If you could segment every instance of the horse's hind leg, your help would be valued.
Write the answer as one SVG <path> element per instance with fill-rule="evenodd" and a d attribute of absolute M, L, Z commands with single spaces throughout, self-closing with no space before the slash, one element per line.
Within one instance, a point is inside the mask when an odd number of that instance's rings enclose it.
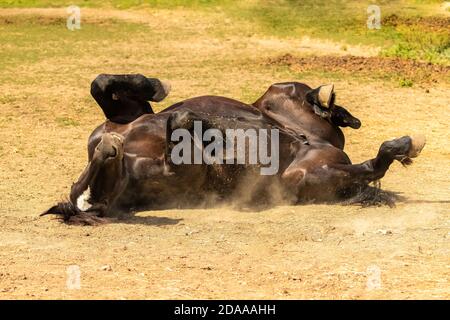
<path fill-rule="evenodd" d="M 154 113 L 150 105 L 147 101 L 161 101 L 167 96 L 170 90 L 170 85 L 155 78 L 148 78 L 140 74 L 118 75 L 100 74 L 91 84 L 91 94 L 102 109 L 107 119 L 119 123 L 128 123 L 136 119 L 143 114 Z"/>
<path fill-rule="evenodd" d="M 400 138 L 389 141 L 385 141 L 380 147 L 376 157 L 360 164 L 353 165 L 333 164 L 329 165 L 330 168 L 338 169 L 348 173 L 349 177 L 355 182 L 367 183 L 381 179 L 385 174 L 394 160 L 401 162 L 404 166 L 412 164 L 412 159 L 419 155 L 425 144 L 425 137 L 413 137 L 405 136 Z"/>
<path fill-rule="evenodd" d="M 96 147 L 92 158 L 78 180 L 72 185 L 69 202 L 67 203 L 59 203 L 42 214 L 55 214 L 62 215 L 65 221 L 78 222 L 75 220 L 87 220 L 79 222 L 85 223 L 89 223 L 88 219 L 96 221 L 95 217 L 100 217 L 108 215 L 114 206 L 115 202 L 122 192 L 127 182 L 123 162 L 123 137 L 115 133 L 105 133 Z"/>
<path fill-rule="evenodd" d="M 380 147 L 376 157 L 360 164 L 345 164 L 345 155 L 341 150 L 337 153 L 332 152 L 333 149 L 320 149 L 320 151 L 310 155 L 304 159 L 301 156 L 299 161 L 294 161 L 283 173 L 281 177 L 284 183 L 296 196 L 298 200 L 308 200 L 331 201 L 339 199 L 352 197 L 361 192 L 361 190 L 367 191 L 369 183 L 381 179 L 385 174 L 394 160 L 398 160 L 404 165 L 408 165 L 412 163 L 411 159 L 418 156 L 425 144 L 425 138 L 413 138 L 406 136 L 404 137 L 384 142 Z"/>
<path fill-rule="evenodd" d="M 354 165 L 332 164 L 328 165 L 329 168 L 335 175 L 340 177 L 339 183 L 340 195 L 346 198 L 353 197 L 354 201 L 367 205 L 384 203 L 392 206 L 395 202 L 395 197 L 386 193 L 380 193 L 379 188 L 372 188 L 367 185 L 371 182 L 377 181 L 384 176 L 392 163 L 396 160 L 402 163 L 404 166 L 412 164 L 412 159 L 419 155 L 425 144 L 425 137 L 413 137 L 405 136 L 400 138 L 389 141 L 385 141 L 380 147 L 376 157 L 363 163 Z"/>

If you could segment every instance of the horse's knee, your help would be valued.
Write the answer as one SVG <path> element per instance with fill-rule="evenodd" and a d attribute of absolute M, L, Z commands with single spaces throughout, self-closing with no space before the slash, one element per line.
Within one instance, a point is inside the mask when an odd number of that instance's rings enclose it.
<path fill-rule="evenodd" d="M 123 159 L 124 155 L 123 146 L 123 136 L 116 133 L 104 133 L 94 152 L 93 159 L 89 162 L 88 166 L 79 179 L 71 188 L 70 201 L 81 211 L 95 211 L 98 216 L 106 215 L 121 189 L 120 186 L 125 182 L 125 173 L 123 167 Z"/>
<path fill-rule="evenodd" d="M 116 159 L 121 160 L 123 157 L 123 142 L 124 138 L 122 135 L 112 132 L 114 133 L 107 133 L 103 134 L 100 141 L 96 147 L 94 153 L 93 160 L 99 160 L 104 161 L 110 159 Z"/>
<path fill-rule="evenodd" d="M 297 190 L 304 182 L 306 171 L 305 169 L 298 167 L 294 167 L 296 168 L 289 168 L 284 171 L 281 177 L 285 184 L 292 190 Z"/>

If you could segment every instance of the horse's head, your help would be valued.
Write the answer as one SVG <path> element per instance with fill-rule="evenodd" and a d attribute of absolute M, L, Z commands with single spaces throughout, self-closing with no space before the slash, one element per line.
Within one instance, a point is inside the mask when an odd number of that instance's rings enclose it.
<path fill-rule="evenodd" d="M 288 122 L 294 122 L 306 114 L 304 113 L 314 114 L 337 127 L 349 127 L 357 129 L 361 126 L 361 122 L 342 106 L 335 104 L 336 96 L 333 84 L 319 86 L 318 88 L 312 89 L 308 86 L 302 83 L 294 82 L 272 84 L 263 96 L 256 101 L 253 105 L 259 109 L 264 113 L 278 120 L 283 119 Z"/>
<path fill-rule="evenodd" d="M 341 127 L 350 127 L 354 129 L 360 128 L 361 124 L 360 120 L 353 116 L 348 110 L 343 107 L 338 105 L 335 103 L 336 97 L 333 84 L 329 84 L 327 85 L 319 86 L 318 88 L 310 90 L 306 94 L 306 98 L 307 102 L 311 105 L 315 113 L 322 118 L 327 119 L 336 126 Z"/>
<path fill-rule="evenodd" d="M 315 140 L 326 141 L 338 148 L 343 149 L 345 142 L 345 138 L 343 133 L 340 128 L 349 126 L 356 129 L 360 127 L 361 123 L 358 119 L 354 117 L 344 108 L 335 104 L 335 95 L 333 85 L 324 85 L 314 89 L 302 83 L 296 82 L 275 83 L 252 105 L 259 109 L 262 113 L 278 122 L 285 128 L 304 135 L 310 140 Z"/>

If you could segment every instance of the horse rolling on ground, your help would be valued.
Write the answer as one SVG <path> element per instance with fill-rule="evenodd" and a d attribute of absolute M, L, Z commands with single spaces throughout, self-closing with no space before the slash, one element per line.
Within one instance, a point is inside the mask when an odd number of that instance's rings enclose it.
<path fill-rule="evenodd" d="M 104 111 L 115 101 L 122 102 L 114 112 L 114 119 L 109 119 L 94 130 L 88 141 L 88 164 L 78 180 L 73 184 L 68 201 L 59 203 L 43 213 L 60 215 L 67 223 L 95 223 L 124 211 L 129 211 L 133 208 L 161 208 L 194 206 L 211 199 L 226 201 L 240 197 L 246 192 L 245 205 L 274 204 L 280 201 L 297 204 L 307 201 L 332 202 L 346 202 L 353 198 L 364 204 L 379 202 L 378 194 L 371 192 L 369 184 L 382 178 L 395 160 L 400 161 L 404 165 L 412 164 L 412 158 L 417 157 L 425 144 L 424 138 L 406 136 L 382 143 L 375 157 L 360 164 L 352 164 L 344 150 L 345 139 L 340 127 L 360 128 L 361 123 L 344 108 L 335 103 L 336 98 L 332 84 L 313 89 L 303 83 L 291 82 L 274 84 L 254 103 L 250 105 L 228 98 L 216 96 L 203 96 L 181 101 L 156 114 L 149 111 L 147 102 L 156 96 L 160 101 L 168 92 L 168 86 L 140 75 L 103 75 L 94 81 L 92 88 L 102 88 L 92 92 Z M 201 122 L 203 132 L 212 127 L 223 133 L 228 129 L 279 130 L 278 148 L 279 156 L 278 171 L 272 175 L 260 175 L 260 165 L 234 162 L 230 164 L 175 164 L 170 156 L 174 146 L 170 136 L 177 129 L 184 129 L 192 133 L 195 122 Z M 127 103 L 135 98 L 130 111 Z M 270 147 L 275 142 L 268 138 Z"/>

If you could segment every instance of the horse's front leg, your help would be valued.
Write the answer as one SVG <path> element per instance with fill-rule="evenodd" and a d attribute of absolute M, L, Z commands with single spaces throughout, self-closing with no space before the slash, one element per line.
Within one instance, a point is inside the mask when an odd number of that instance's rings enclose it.
<path fill-rule="evenodd" d="M 69 202 L 64 203 L 60 203 L 46 211 L 41 215 L 50 214 L 62 215 L 65 222 L 71 222 L 89 224 L 94 223 L 99 221 L 98 217 L 104 217 L 112 214 L 118 199 L 124 190 L 127 184 L 127 177 L 124 165 L 123 137 L 115 133 L 105 133 L 96 147 L 93 156 L 91 160 L 77 181 L 72 185 Z"/>

